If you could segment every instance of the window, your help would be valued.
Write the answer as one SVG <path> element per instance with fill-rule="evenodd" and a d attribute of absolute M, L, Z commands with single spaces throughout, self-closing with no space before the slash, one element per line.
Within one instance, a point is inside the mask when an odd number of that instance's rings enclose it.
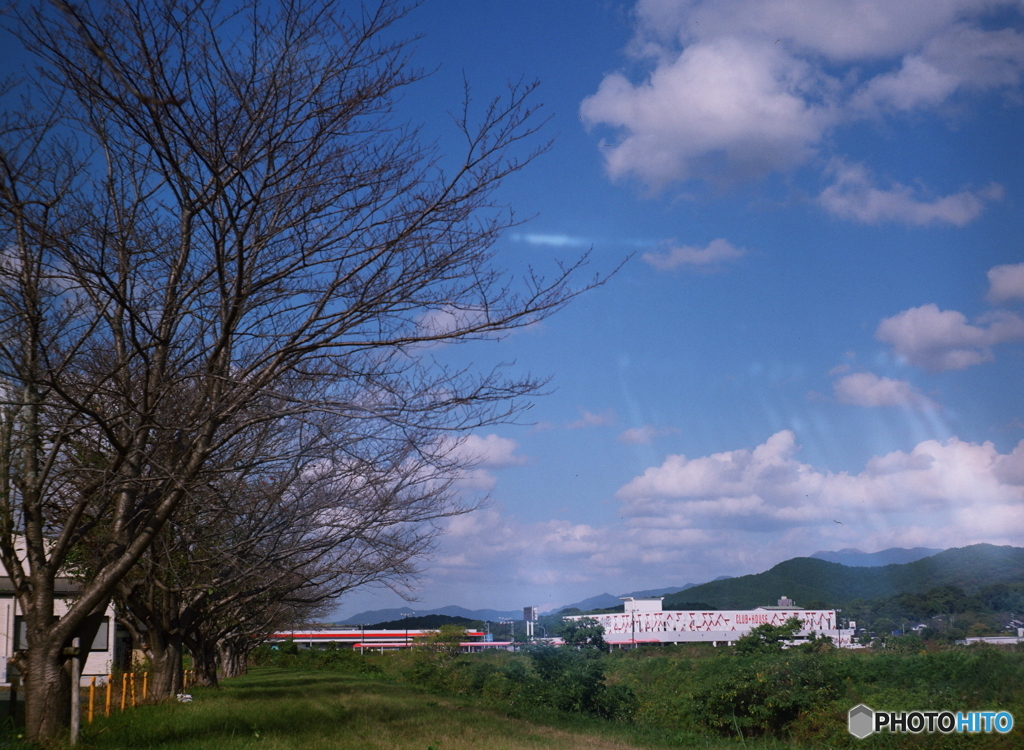
<path fill-rule="evenodd" d="M 14 631 L 14 650 L 26 650 L 28 646 L 27 640 L 26 625 L 23 617 L 19 615 L 15 616 Z"/>
<path fill-rule="evenodd" d="M 109 648 L 109 617 L 103 617 L 100 626 L 92 643 L 90 651 L 107 651 Z"/>
<path fill-rule="evenodd" d="M 100 626 L 89 650 L 102 652 L 109 650 L 109 617 L 102 617 Z M 24 650 L 28 648 L 26 625 L 23 616 L 18 615 L 15 617 L 14 634 L 14 650 Z"/>

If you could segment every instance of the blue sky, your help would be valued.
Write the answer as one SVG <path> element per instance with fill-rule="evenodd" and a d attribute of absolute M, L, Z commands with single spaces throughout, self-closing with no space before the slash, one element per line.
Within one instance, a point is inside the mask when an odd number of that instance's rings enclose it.
<path fill-rule="evenodd" d="M 537 400 L 524 425 L 481 430 L 460 448 L 482 461 L 461 483 L 466 496 L 487 492 L 489 507 L 454 520 L 423 573 L 413 606 L 548 607 L 589 596 L 757 572 L 788 558 L 825 549 L 1024 544 L 1024 144 L 1022 3 L 961 0 L 752 0 L 604 2 L 446 2 L 423 4 L 402 28 L 419 35 L 414 60 L 434 74 L 407 94 L 401 106 L 445 147 L 445 111 L 457 107 L 464 74 L 481 100 L 499 92 L 507 80 L 538 79 L 553 148 L 503 187 L 501 198 L 529 221 L 499 240 L 499 259 L 512 271 L 593 250 L 593 268 L 603 272 L 630 258 L 614 278 L 551 319 L 497 343 L 448 348 L 439 358 L 479 366 L 514 360 L 516 370 L 551 377 L 551 394 Z M 385 591 L 356 593 L 341 602 L 339 616 L 403 602 Z"/>
<path fill-rule="evenodd" d="M 552 148 L 506 182 L 497 197 L 525 221 L 497 243 L 497 262 L 514 273 L 591 253 L 591 271 L 618 273 L 553 317 L 501 340 L 434 349 L 440 362 L 486 369 L 512 361 L 511 371 L 550 378 L 549 390 L 517 424 L 479 430 L 456 449 L 478 462 L 458 483 L 466 499 L 487 498 L 486 508 L 450 520 L 414 591 L 413 607 L 549 608 L 606 591 L 614 594 L 761 571 L 785 559 L 825 549 L 1024 543 L 1024 3 L 989 0 L 427 0 L 399 24 L 427 78 L 406 90 L 398 110 L 444 152 L 458 152 L 449 112 L 459 109 L 465 77 L 480 107 L 514 81 L 540 81 L 535 100 L 549 119 L 537 142 L 553 138 Z M 338 617 L 405 603 L 397 593 L 385 589 L 354 592 L 339 603 Z"/>

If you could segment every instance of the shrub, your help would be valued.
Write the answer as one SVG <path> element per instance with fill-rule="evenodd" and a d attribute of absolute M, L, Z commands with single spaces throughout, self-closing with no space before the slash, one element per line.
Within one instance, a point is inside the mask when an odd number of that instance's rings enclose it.
<path fill-rule="evenodd" d="M 457 626 L 445 625 L 427 639 L 425 643 L 414 648 L 406 654 L 403 660 L 403 677 L 409 681 L 430 688 L 444 691 L 461 692 L 458 688 L 459 677 L 457 673 L 460 655 L 460 642 L 465 639 L 465 629 Z"/>
<path fill-rule="evenodd" d="M 561 630 L 561 636 L 565 644 L 579 648 L 592 648 L 607 652 L 609 648 L 603 639 L 604 628 L 595 618 L 583 618 L 579 620 L 566 620 Z"/>
<path fill-rule="evenodd" d="M 597 651 L 586 652 L 573 649 L 541 646 L 530 649 L 528 653 L 538 677 L 537 701 L 565 712 L 589 714 L 617 720 L 631 720 L 640 706 L 632 689 L 625 685 L 606 685 L 603 663 Z"/>
<path fill-rule="evenodd" d="M 775 653 L 781 652 L 785 643 L 793 638 L 798 631 L 804 626 L 798 618 L 792 617 L 780 626 L 765 624 L 755 627 L 747 634 L 739 638 L 735 644 L 735 653 L 740 654 L 752 654 Z"/>
<path fill-rule="evenodd" d="M 827 654 L 792 651 L 783 654 L 731 655 L 712 660 L 701 666 L 698 686 L 693 695 L 697 722 L 722 735 L 754 736 L 781 732 L 802 713 L 833 700 L 838 696 L 842 681 L 836 660 Z"/>

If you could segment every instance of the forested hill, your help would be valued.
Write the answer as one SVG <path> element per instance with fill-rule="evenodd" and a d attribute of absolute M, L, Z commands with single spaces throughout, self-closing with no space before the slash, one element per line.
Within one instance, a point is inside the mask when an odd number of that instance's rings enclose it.
<path fill-rule="evenodd" d="M 990 584 L 1024 582 L 1024 548 L 980 544 L 961 548 L 954 548 L 914 562 L 876 567 L 850 567 L 813 558 L 796 558 L 785 561 L 762 573 L 706 583 L 666 597 L 663 604 L 666 609 L 682 606 L 684 602 L 701 601 L 721 609 L 744 609 L 764 605 L 775 605 L 779 597 L 785 595 L 804 607 L 838 607 L 854 599 L 877 599 L 904 593 L 921 593 L 940 586 L 954 585 L 969 595 Z"/>

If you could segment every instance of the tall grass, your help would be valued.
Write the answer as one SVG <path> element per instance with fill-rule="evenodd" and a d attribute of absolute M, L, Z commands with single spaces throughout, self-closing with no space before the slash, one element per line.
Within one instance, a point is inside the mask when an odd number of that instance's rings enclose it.
<path fill-rule="evenodd" d="M 226 681 L 220 690 L 195 690 L 193 703 L 146 706 L 96 722 L 84 730 L 81 746 L 89 750 L 114 750 L 159 748 L 163 750 L 240 750 L 247 747 L 268 750 L 472 750 L 516 750 L 552 748 L 623 750 L 636 746 L 625 738 L 569 727 L 553 727 L 500 715 L 495 712 L 378 678 L 335 672 L 312 673 L 276 668 L 260 668 L 248 676 Z"/>
<path fill-rule="evenodd" d="M 854 653 L 834 651 L 739 655 L 724 649 L 672 647 L 576 659 L 501 653 L 435 659 L 427 653 L 361 655 L 343 651 L 276 654 L 270 659 L 289 665 L 255 668 L 249 676 L 226 681 L 220 690 L 195 689 L 193 703 L 152 705 L 116 714 L 84 728 L 81 746 L 89 750 L 164 748 L 171 750 L 232 750 L 236 748 L 421 750 L 672 747 L 776 749 L 789 748 L 895 749 L 984 748 L 1007 750 L 1024 746 L 1024 653 L 972 647 L 929 653 Z M 876 735 L 858 741 L 846 732 L 846 711 L 860 701 L 880 710 L 1010 710 L 1019 725 L 1008 735 Z M 629 714 L 584 709 L 587 689 L 597 690 L 591 697 L 632 695 L 636 703 Z M 0 735 L 0 747 L 23 748 L 9 725 Z"/>
<path fill-rule="evenodd" d="M 821 644 L 815 647 L 741 654 L 734 649 L 714 649 L 704 646 L 647 648 L 601 656 L 597 661 L 556 660 L 557 672 L 537 654 L 491 653 L 433 662 L 430 652 L 375 655 L 304 653 L 286 657 L 293 665 L 324 669 L 351 666 L 448 695 L 471 696 L 503 713 L 549 723 L 559 721 L 557 710 L 609 717 L 635 742 L 688 745 L 722 743 L 847 748 L 899 747 L 934 748 L 969 746 L 973 748 L 1024 748 L 1024 652 L 999 650 L 989 647 L 958 647 L 929 652 L 911 649 L 855 652 L 836 650 Z M 968 736 L 879 734 L 859 741 L 846 732 L 846 714 L 851 707 L 862 702 L 878 710 L 1009 710 L 1020 724 L 1011 733 Z M 617 700 L 630 703 L 627 711 L 610 710 Z M 588 704 L 585 691 L 596 690 Z"/>

